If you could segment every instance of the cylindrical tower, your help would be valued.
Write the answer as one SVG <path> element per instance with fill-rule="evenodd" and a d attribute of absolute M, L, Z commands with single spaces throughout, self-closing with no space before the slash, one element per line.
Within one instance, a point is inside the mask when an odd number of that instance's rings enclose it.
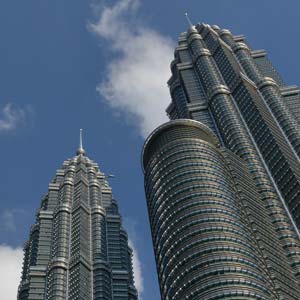
<path fill-rule="evenodd" d="M 183 119 L 167 122 L 154 131 L 146 141 L 143 152 L 143 164 L 145 176 L 145 187 L 154 246 L 161 291 L 163 300 L 200 299 L 279 299 L 276 293 L 268 272 L 263 258 L 255 244 L 254 239 L 246 220 L 243 216 L 231 176 L 228 171 L 222 155 L 218 148 L 218 140 L 208 128 L 199 122 Z"/>

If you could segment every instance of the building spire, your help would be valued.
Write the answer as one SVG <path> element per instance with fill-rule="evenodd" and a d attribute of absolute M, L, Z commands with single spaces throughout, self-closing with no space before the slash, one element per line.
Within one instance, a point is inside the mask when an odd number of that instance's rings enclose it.
<path fill-rule="evenodd" d="M 82 135 L 82 131 L 84 130 L 80 129 L 79 145 L 79 147 L 77 151 L 77 155 L 81 155 L 79 154 L 85 155 L 85 150 L 83 148 Z"/>
<path fill-rule="evenodd" d="M 187 12 L 186 11 L 185 16 L 187 21 L 190 27 L 193 27 L 193 25 L 189 17 Z"/>
<path fill-rule="evenodd" d="M 82 142 L 82 129 L 80 129 L 80 141 L 79 148 L 82 149 L 83 149 Z"/>

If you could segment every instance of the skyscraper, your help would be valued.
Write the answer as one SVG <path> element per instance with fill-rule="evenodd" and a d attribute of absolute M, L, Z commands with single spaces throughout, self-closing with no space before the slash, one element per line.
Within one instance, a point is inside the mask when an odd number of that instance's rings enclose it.
<path fill-rule="evenodd" d="M 36 299 L 71 300 L 79 299 L 90 300 L 137 300 L 138 298 L 134 283 L 132 264 L 132 251 L 128 244 L 128 237 L 123 227 L 117 204 L 112 195 L 112 191 L 104 175 L 99 169 L 98 165 L 87 157 L 81 143 L 76 156 L 65 161 L 49 185 L 47 194 L 42 198 L 41 205 L 37 213 L 36 221 L 30 231 L 30 237 L 24 248 L 24 259 L 22 276 L 18 292 L 18 300 Z"/>
<path fill-rule="evenodd" d="M 257 51 L 252 50 L 243 36 L 234 36 L 227 30 L 222 30 L 217 26 L 200 24 L 179 35 L 179 44 L 175 51 L 175 58 L 171 64 L 172 75 L 169 84 L 172 101 L 166 111 L 172 121 L 156 129 L 146 141 L 143 152 L 143 164 L 145 176 L 145 188 L 161 291 L 163 300 L 199 299 L 300 299 L 300 244 L 299 240 L 300 210 L 300 99 L 298 87 L 286 87 L 263 50 Z"/>

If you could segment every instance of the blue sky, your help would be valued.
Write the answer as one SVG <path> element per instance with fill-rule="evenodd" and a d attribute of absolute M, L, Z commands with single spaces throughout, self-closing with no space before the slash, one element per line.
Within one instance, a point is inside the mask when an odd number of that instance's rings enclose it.
<path fill-rule="evenodd" d="M 84 146 L 89 157 L 98 162 L 103 172 L 114 174 L 115 178 L 110 180 L 126 226 L 138 255 L 138 284 L 143 300 L 159 299 L 159 294 L 143 186 L 143 179 L 140 162 L 141 148 L 146 134 L 166 119 L 164 109 L 170 101 L 166 81 L 170 74 L 169 65 L 178 34 L 187 27 L 183 14 L 187 10 L 193 22 L 203 22 L 230 29 L 234 34 L 244 34 L 254 49 L 266 49 L 270 58 L 288 84 L 300 85 L 299 1 L 293 0 L 280 1 L 264 0 L 244 1 L 240 0 L 190 1 L 176 0 L 152 1 L 124 0 L 115 1 L 63 0 L 0 0 L 0 139 L 1 143 L 0 204 L 0 290 L 7 300 L 15 299 L 22 258 L 20 248 L 26 239 L 41 197 L 47 190 L 47 185 L 64 160 L 74 155 L 78 144 L 79 127 L 84 129 Z"/>

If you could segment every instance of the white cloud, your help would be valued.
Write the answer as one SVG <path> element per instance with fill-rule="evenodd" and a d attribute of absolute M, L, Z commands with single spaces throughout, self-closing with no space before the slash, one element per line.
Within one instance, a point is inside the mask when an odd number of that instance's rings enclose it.
<path fill-rule="evenodd" d="M 5 245 L 0 245 L 0 283 L 1 299 L 10 300 L 16 300 L 18 286 L 20 282 L 21 272 L 22 268 L 23 252 L 21 248 L 17 248 L 15 249 Z"/>
<path fill-rule="evenodd" d="M 0 132 L 3 131 L 9 131 L 14 129 L 25 120 L 26 114 L 31 111 L 30 107 L 25 108 L 25 109 L 15 106 L 11 103 L 7 103 L 4 107 L 0 112 Z"/>
<path fill-rule="evenodd" d="M 142 273 L 142 268 L 138 253 L 136 248 L 133 242 L 129 238 L 129 246 L 132 248 L 133 252 L 133 259 L 132 264 L 133 262 L 133 268 L 134 276 L 135 286 L 137 290 L 139 295 L 139 299 L 141 300 L 141 296 L 143 292 L 144 288 L 144 281 Z"/>
<path fill-rule="evenodd" d="M 98 85 L 97 90 L 104 98 L 106 102 L 113 109 L 117 111 L 128 120 L 137 125 L 142 136 L 148 135 L 152 130 L 163 122 L 167 121 L 165 110 L 170 102 L 170 98 L 167 85 L 167 81 L 170 76 L 170 63 L 173 57 L 174 45 L 171 39 L 162 35 L 158 32 L 142 24 L 137 17 L 137 11 L 139 4 L 139 0 L 121 0 L 111 7 L 104 6 L 101 10 L 99 20 L 95 23 L 89 25 L 89 29 L 100 37 L 108 41 L 105 45 L 117 56 L 106 65 L 106 75 L 104 80 Z"/>

